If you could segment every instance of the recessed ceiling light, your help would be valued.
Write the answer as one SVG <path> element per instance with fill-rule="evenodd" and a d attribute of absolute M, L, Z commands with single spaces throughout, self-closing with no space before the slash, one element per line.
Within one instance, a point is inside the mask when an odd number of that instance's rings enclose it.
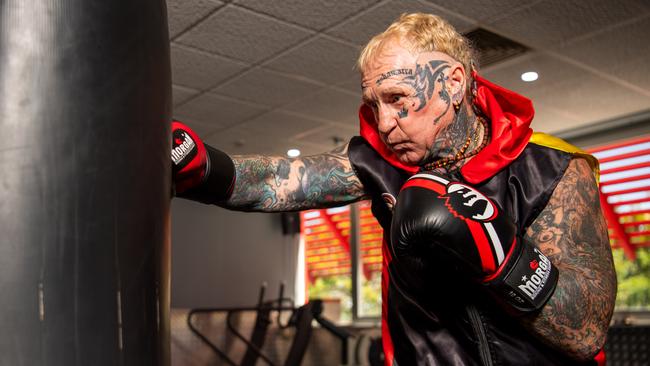
<path fill-rule="evenodd" d="M 290 157 L 296 157 L 300 156 L 301 153 L 300 150 L 296 149 L 290 149 L 287 151 L 287 155 Z"/>
<path fill-rule="evenodd" d="M 530 72 L 525 72 L 521 75 L 521 79 L 526 82 L 531 82 L 537 80 L 539 76 L 537 75 L 539 74 L 533 71 L 528 71 Z"/>

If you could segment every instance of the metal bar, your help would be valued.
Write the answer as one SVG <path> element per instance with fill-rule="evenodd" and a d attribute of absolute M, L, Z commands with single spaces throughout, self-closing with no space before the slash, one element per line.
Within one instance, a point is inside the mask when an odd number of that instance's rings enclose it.
<path fill-rule="evenodd" d="M 337 250 L 329 252 L 318 253 L 308 252 L 305 257 L 331 256 L 341 254 L 347 254 L 347 252 L 342 249 Z M 360 248 L 361 256 L 364 257 L 371 255 L 366 252 L 372 251 L 376 251 L 380 252 L 381 248 L 380 246 L 368 246 L 366 247 L 362 247 Z"/>
<path fill-rule="evenodd" d="M 642 209 L 644 210 L 635 210 L 623 213 L 616 213 L 619 217 L 626 216 L 638 215 L 650 213 L 650 210 L 646 209 Z"/>
<path fill-rule="evenodd" d="M 617 143 L 601 146 L 587 150 L 587 152 L 591 153 L 602 152 L 600 151 L 610 150 L 618 148 L 623 147 L 634 145 L 646 142 L 650 142 L 650 137 L 641 137 L 636 139 L 628 140 L 623 142 Z"/>
<path fill-rule="evenodd" d="M 607 157 L 598 159 L 601 164 L 604 163 L 619 160 L 635 157 L 640 156 L 646 155 L 650 154 L 650 149 L 645 149 L 643 150 L 637 151 L 624 154 Z"/>
<path fill-rule="evenodd" d="M 215 345 L 205 336 L 196 328 L 194 326 L 191 320 L 194 314 L 198 313 L 198 311 L 192 310 L 188 313 L 187 322 L 188 326 L 192 333 L 193 333 L 205 344 L 217 354 L 223 360 L 228 364 L 232 366 L 238 366 L 235 362 L 227 356 L 227 354 L 220 349 Z"/>
<path fill-rule="evenodd" d="M 375 227 L 375 225 L 367 225 L 361 226 L 365 228 L 367 227 L 371 227 L 371 229 L 369 230 L 364 230 L 363 229 L 362 234 L 373 234 L 382 233 L 383 231 L 384 230 L 380 227 Z"/>
<path fill-rule="evenodd" d="M 646 242 L 633 244 L 633 247 L 636 248 L 645 248 L 650 247 L 650 241 Z M 617 249 L 621 249 L 623 248 L 619 245 L 615 243 L 616 244 L 612 245 L 612 248 Z"/>
<path fill-rule="evenodd" d="M 361 307 L 360 302 L 362 301 L 361 280 L 362 273 L 361 252 L 360 253 L 361 240 L 360 215 L 358 204 L 352 204 L 350 207 L 350 213 L 351 229 L 350 233 L 351 257 L 351 281 L 352 311 L 352 315 L 353 321 L 357 319 Z"/>
<path fill-rule="evenodd" d="M 640 221 L 637 221 L 625 223 L 620 224 L 625 227 L 639 226 L 642 225 L 650 225 L 650 220 L 644 220 Z"/>
<path fill-rule="evenodd" d="M 343 265 L 333 265 L 315 268 L 311 269 L 312 272 L 321 271 L 325 271 L 337 269 L 348 269 L 350 268 L 350 264 L 345 264 Z"/>
<path fill-rule="evenodd" d="M 310 268 L 311 271 L 327 270 L 331 269 L 342 268 L 349 268 L 350 266 L 350 262 L 346 263 L 340 264 L 342 262 L 338 261 L 328 261 L 324 262 L 319 262 L 319 264 L 327 264 L 323 266 L 318 266 Z"/>
<path fill-rule="evenodd" d="M 599 171 L 601 176 L 608 174 L 637 169 L 646 167 L 650 167 L 650 162 L 644 162 L 640 163 L 613 168 L 608 169 Z"/>
<path fill-rule="evenodd" d="M 635 193 L 644 191 L 648 191 L 648 187 L 643 186 L 641 187 L 637 187 L 621 190 L 609 192 L 605 194 L 607 197 L 631 193 Z"/>
<path fill-rule="evenodd" d="M 350 246 L 348 240 L 343 235 L 329 215 L 326 214 L 326 210 L 322 209 L 324 210 L 320 210 L 324 220 L 330 227 L 330 228 L 334 235 L 340 242 L 343 247 L 349 252 L 350 248 Z"/>
<path fill-rule="evenodd" d="M 615 207 L 633 204 L 646 202 L 650 202 L 650 196 L 644 198 L 627 200 L 619 201 L 615 203 L 609 203 L 614 207 Z"/>
<path fill-rule="evenodd" d="M 265 355 L 263 353 L 261 349 L 251 342 L 242 334 L 238 331 L 232 323 L 232 315 L 236 312 L 240 312 L 235 310 L 236 311 L 231 311 L 227 313 L 226 318 L 226 322 L 228 330 L 236 337 L 246 344 L 247 350 L 251 350 L 260 358 L 264 360 L 267 364 L 271 366 L 275 366 L 272 360 Z M 259 313 L 259 308 L 257 308 L 257 309 Z"/>
<path fill-rule="evenodd" d="M 241 307 L 226 307 L 204 308 L 196 308 L 191 310 L 191 314 L 197 314 L 215 312 L 243 311 L 257 311 L 258 307 L 256 306 L 245 306 Z M 292 310 L 296 308 L 292 307 L 286 306 L 276 306 L 271 309 L 275 311 L 282 310 Z"/>
<path fill-rule="evenodd" d="M 628 237 L 619 221 L 617 216 L 614 212 L 611 206 L 607 201 L 606 197 L 602 194 L 599 195 L 602 210 L 604 215 L 607 220 L 609 226 L 614 232 L 619 240 L 620 244 L 624 251 L 627 257 L 632 261 L 636 260 L 636 254 L 634 249 L 631 245 Z"/>
<path fill-rule="evenodd" d="M 330 237 L 314 239 L 310 239 L 307 235 L 306 241 L 310 244 L 315 243 L 321 243 L 329 241 L 331 241 L 335 242 L 339 239 L 335 237 Z M 335 245 L 337 244 L 332 244 Z"/>
<path fill-rule="evenodd" d="M 641 175 L 630 177 L 622 178 L 600 183 L 601 186 L 613 185 L 616 184 L 632 182 L 650 178 L 650 174 L 643 174 L 645 175 Z M 645 185 L 642 187 L 646 187 L 646 189 L 650 188 L 650 185 Z"/>

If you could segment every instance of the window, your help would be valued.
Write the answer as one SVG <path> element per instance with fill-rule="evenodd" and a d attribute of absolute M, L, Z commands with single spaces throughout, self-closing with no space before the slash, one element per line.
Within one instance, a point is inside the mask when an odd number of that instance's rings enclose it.
<path fill-rule="evenodd" d="M 650 137 L 641 138 L 588 150 L 600 161 L 601 175 L 601 205 L 606 218 L 614 257 L 618 280 L 617 309 L 650 309 Z"/>
<path fill-rule="evenodd" d="M 381 294 L 382 230 L 370 211 L 370 202 L 366 201 L 355 204 L 337 208 L 305 211 L 301 213 L 302 232 L 305 254 L 306 291 L 307 297 L 325 299 L 326 303 L 339 308 L 336 312 L 340 312 L 340 321 L 345 322 L 368 317 L 379 317 L 381 313 Z"/>

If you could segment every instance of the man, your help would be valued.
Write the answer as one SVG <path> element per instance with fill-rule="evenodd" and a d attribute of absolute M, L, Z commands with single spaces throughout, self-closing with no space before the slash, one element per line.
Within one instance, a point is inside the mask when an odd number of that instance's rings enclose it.
<path fill-rule="evenodd" d="M 603 345 L 614 304 L 616 283 L 606 226 L 600 211 L 594 159 L 563 142 L 546 135 L 531 134 L 532 106 L 529 100 L 486 81 L 474 72 L 471 50 L 466 40 L 443 20 L 430 14 L 406 14 L 369 42 L 357 62 L 362 78 L 363 104 L 360 109 L 361 137 L 355 137 L 346 145 L 329 153 L 296 159 L 258 156 L 229 156 L 204 144 L 183 124 L 174 122 L 174 178 L 179 196 L 232 209 L 250 211 L 285 211 L 342 205 L 370 197 L 373 213 L 385 230 L 383 280 L 382 336 L 387 365 L 590 364 Z"/>

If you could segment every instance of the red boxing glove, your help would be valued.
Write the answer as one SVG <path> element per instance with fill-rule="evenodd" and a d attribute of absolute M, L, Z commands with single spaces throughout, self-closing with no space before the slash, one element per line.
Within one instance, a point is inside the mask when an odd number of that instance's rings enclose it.
<path fill-rule="evenodd" d="M 202 141 L 196 134 L 196 133 L 183 123 L 174 120 L 172 123 L 172 152 L 171 150 L 173 180 L 175 184 L 176 193 L 179 194 L 193 187 L 199 186 L 205 180 L 208 158 L 206 149 Z"/>
<path fill-rule="evenodd" d="M 203 143 L 196 133 L 183 123 L 175 120 L 172 123 L 172 149 L 171 153 L 172 163 L 172 173 L 175 190 L 177 196 L 205 203 L 218 203 L 228 198 L 232 191 L 235 179 L 235 170 L 233 161 L 228 155 Z"/>
<path fill-rule="evenodd" d="M 419 263 L 431 260 L 453 261 L 467 276 L 480 282 L 495 296 L 513 308 L 521 312 L 533 311 L 542 308 L 554 291 L 558 278 L 557 268 L 532 244 L 517 236 L 516 228 L 512 221 L 498 205 L 473 187 L 463 183 L 451 181 L 445 177 L 433 172 L 424 172 L 413 176 L 405 183 L 400 192 L 394 209 L 391 230 L 391 242 L 396 256 L 414 259 Z M 431 258 L 439 255 L 445 258 Z"/>

